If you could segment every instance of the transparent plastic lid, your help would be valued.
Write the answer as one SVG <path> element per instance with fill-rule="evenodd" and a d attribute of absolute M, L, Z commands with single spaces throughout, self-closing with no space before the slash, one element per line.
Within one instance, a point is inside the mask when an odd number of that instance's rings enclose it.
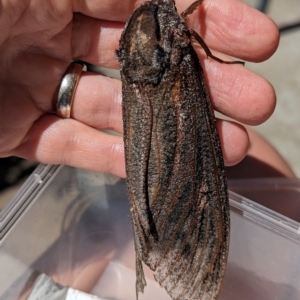
<path fill-rule="evenodd" d="M 54 166 L 40 165 L 28 179 L 11 202 L 0 214 L 0 300 L 25 299 L 32 292 L 34 284 L 41 273 L 51 277 L 54 282 L 62 286 L 69 286 L 76 290 L 105 299 L 124 300 L 135 300 L 135 257 L 127 198 L 125 181 L 114 176 L 90 172 L 63 166 Z M 225 276 L 219 300 L 256 299 L 265 300 L 269 299 L 286 300 L 300 299 L 300 224 L 294 221 L 234 193 L 230 193 L 231 219 L 231 235 L 229 257 Z M 148 284 L 143 295 L 138 299 L 171 299 L 167 294 L 155 281 L 150 270 L 146 270 Z"/>

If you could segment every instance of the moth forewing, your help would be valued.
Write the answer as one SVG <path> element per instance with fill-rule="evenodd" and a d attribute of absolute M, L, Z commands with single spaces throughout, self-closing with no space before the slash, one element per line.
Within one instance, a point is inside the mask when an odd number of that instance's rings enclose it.
<path fill-rule="evenodd" d="M 120 47 L 117 52 L 121 68 L 125 154 L 128 192 L 137 260 L 137 292 L 143 292 L 146 283 L 143 272 L 142 261 L 155 272 L 155 279 L 163 286 L 173 299 L 183 300 L 216 299 L 219 292 L 227 260 L 229 240 L 229 209 L 226 180 L 221 148 L 215 120 L 203 72 L 196 53 L 190 43 L 190 30 L 186 27 L 185 20 L 179 16 L 173 0 L 153 0 L 142 5 L 135 11 L 127 23 L 120 41 Z"/>

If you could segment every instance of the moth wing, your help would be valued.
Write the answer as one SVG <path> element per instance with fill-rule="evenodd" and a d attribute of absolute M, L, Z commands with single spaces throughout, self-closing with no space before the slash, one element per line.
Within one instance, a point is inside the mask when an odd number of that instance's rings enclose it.
<path fill-rule="evenodd" d="M 137 277 L 136 284 L 137 298 L 139 292 L 143 292 L 146 285 L 142 264 L 142 261 L 147 261 L 153 239 L 157 238 L 152 216 L 150 209 L 147 189 L 148 189 L 147 183 L 148 163 L 151 142 L 152 122 L 152 108 L 147 93 L 137 86 L 127 85 L 123 84 L 123 116 L 124 138 L 125 155 L 127 178 L 126 178 L 133 230 L 136 255 L 136 269 Z M 139 147 L 134 146 L 139 144 Z"/>
<path fill-rule="evenodd" d="M 151 213 L 158 237 L 147 249 L 148 253 L 146 264 L 156 271 L 155 276 L 156 280 L 166 289 L 173 299 L 187 299 L 191 300 L 208 299 L 216 299 L 219 291 L 224 272 L 227 259 L 229 239 L 229 209 L 226 180 L 220 143 L 215 121 L 203 75 L 203 71 L 199 65 L 194 72 L 187 73 L 189 69 L 184 59 L 180 66 L 179 72 L 173 74 L 171 87 L 160 88 L 160 94 L 152 93 L 151 104 L 156 108 L 153 112 L 152 130 L 147 179 L 149 204 Z M 195 53 L 191 48 L 191 58 L 196 67 L 199 62 Z M 183 82 L 178 74 L 185 74 L 190 79 Z"/>

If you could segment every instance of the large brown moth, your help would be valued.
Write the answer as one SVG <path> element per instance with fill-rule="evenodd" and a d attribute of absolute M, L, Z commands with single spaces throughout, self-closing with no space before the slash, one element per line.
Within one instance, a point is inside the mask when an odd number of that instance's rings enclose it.
<path fill-rule="evenodd" d="M 173 299 L 184 300 L 216 299 L 220 289 L 228 254 L 230 225 L 227 186 L 221 148 L 215 120 L 202 68 L 190 41 L 192 35 L 203 46 L 208 56 L 223 62 L 213 56 L 200 37 L 186 26 L 187 15 L 193 12 L 202 1 L 197 1 L 179 16 L 176 9 L 174 0 L 152 0 L 141 5 L 132 15 L 126 25 L 120 41 L 120 47 L 117 53 L 121 67 L 124 135 L 127 184 L 136 253 L 136 293 L 143 292 L 146 284 L 142 262 L 149 266 L 154 272 L 155 279 L 163 286 Z"/>

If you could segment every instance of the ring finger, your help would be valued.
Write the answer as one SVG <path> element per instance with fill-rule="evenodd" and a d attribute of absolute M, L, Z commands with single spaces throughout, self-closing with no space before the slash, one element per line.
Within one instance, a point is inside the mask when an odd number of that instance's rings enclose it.
<path fill-rule="evenodd" d="M 121 92 L 121 81 L 89 72 L 84 72 L 81 77 L 75 93 L 71 113 L 71 117 L 87 125 L 97 128 L 110 129 L 122 133 L 122 108 L 121 104 L 122 100 Z"/>

